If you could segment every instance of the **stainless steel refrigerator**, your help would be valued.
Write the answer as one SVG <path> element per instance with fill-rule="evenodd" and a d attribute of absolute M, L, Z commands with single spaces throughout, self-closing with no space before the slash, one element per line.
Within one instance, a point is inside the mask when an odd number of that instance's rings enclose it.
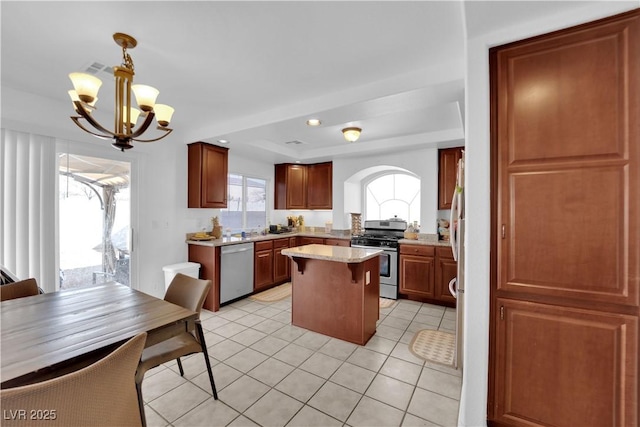
<path fill-rule="evenodd" d="M 449 289 L 451 293 L 456 299 L 456 348 L 454 360 L 455 367 L 459 369 L 463 368 L 464 304 L 464 291 L 465 287 L 464 272 L 464 239 L 465 225 L 464 202 L 464 167 L 465 155 L 463 149 L 462 154 L 457 166 L 457 181 L 452 200 L 450 224 L 451 229 L 450 236 L 450 240 L 454 258 L 457 262 L 457 276 L 449 282 Z"/>

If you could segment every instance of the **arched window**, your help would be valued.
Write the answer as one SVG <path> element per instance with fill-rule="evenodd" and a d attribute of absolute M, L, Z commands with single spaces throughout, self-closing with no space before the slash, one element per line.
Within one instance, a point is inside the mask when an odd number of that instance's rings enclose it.
<path fill-rule="evenodd" d="M 410 223 L 416 221 L 420 222 L 420 180 L 415 176 L 403 173 L 392 173 L 379 176 L 364 184 L 364 202 L 365 208 L 364 219 L 368 220 L 387 219 L 397 216 L 399 218 L 404 219 Z"/>

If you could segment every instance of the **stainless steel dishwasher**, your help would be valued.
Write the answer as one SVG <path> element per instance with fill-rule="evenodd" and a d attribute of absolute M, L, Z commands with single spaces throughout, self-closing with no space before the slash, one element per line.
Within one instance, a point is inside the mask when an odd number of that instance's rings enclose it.
<path fill-rule="evenodd" d="M 231 245 L 221 247 L 220 295 L 220 303 L 222 304 L 235 299 L 252 293 L 254 280 L 253 274 L 254 270 L 254 243 L 243 243 Z"/>

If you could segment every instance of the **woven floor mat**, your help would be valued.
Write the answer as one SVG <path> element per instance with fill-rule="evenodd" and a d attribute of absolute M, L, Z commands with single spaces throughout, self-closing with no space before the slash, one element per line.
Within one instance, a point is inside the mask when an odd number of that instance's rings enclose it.
<path fill-rule="evenodd" d="M 379 307 L 382 308 L 387 308 L 392 307 L 395 302 L 395 300 L 386 298 L 379 298 Z"/>
<path fill-rule="evenodd" d="M 416 332 L 409 346 L 410 351 L 418 357 L 429 361 L 449 366 L 453 366 L 453 361 L 455 350 L 455 334 L 433 330 L 424 329 Z"/>
<path fill-rule="evenodd" d="M 291 281 L 283 284 L 254 295 L 250 296 L 249 298 L 256 301 L 265 302 L 273 302 L 281 300 L 286 298 L 291 295 Z"/>

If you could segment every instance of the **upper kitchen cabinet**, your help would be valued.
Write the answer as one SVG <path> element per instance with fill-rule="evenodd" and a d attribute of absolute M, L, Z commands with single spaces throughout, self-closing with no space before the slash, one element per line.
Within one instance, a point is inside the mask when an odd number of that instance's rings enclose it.
<path fill-rule="evenodd" d="M 439 152 L 439 156 L 438 205 L 438 209 L 451 209 L 452 196 L 456 185 L 457 165 L 462 156 L 463 147 L 454 147 L 456 148 L 440 149 Z"/>
<path fill-rule="evenodd" d="M 299 164 L 275 164 L 275 209 L 332 209 L 332 162 L 305 165 Z"/>
<path fill-rule="evenodd" d="M 188 208 L 227 208 L 228 170 L 228 148 L 221 147 L 201 142 L 188 144 Z"/>
<path fill-rule="evenodd" d="M 307 166 L 295 164 L 279 164 L 275 166 L 275 209 L 306 209 L 307 203 Z"/>
<path fill-rule="evenodd" d="M 313 164 L 307 166 L 307 205 L 308 209 L 332 209 L 332 162 Z"/>

